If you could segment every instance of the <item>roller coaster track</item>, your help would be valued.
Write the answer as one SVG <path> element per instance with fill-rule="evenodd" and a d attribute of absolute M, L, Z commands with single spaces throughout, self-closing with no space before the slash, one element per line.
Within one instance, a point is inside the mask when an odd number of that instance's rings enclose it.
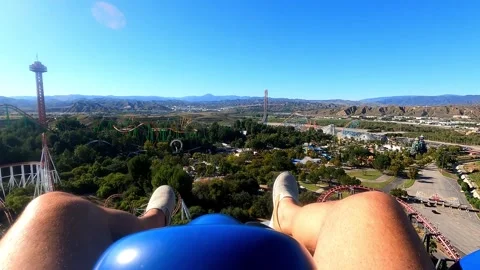
<path fill-rule="evenodd" d="M 0 109 L 5 108 L 5 110 L 12 110 L 25 117 L 37 125 L 42 127 L 38 121 L 38 120 L 34 118 L 30 115 L 24 111 L 15 106 L 7 104 L 0 104 Z"/>
<path fill-rule="evenodd" d="M 143 126 L 144 126 L 148 125 L 144 123 L 140 123 L 139 125 L 132 127 L 121 128 L 114 126 L 112 127 L 117 131 L 123 133 L 128 133 L 134 131 L 139 128 Z M 169 130 L 172 131 L 176 133 L 187 133 L 187 131 L 178 130 L 173 128 L 151 128 L 152 130 L 157 132 L 160 131 L 165 131 Z M 196 131 L 195 129 L 194 132 Z"/>
<path fill-rule="evenodd" d="M 133 131 L 144 125 L 144 123 L 140 123 L 140 124 L 134 127 L 120 128 L 119 128 L 114 125 L 113 128 L 117 131 L 123 133 L 128 133 Z"/>
<path fill-rule="evenodd" d="M 308 122 L 308 120 L 307 116 L 301 113 L 301 111 L 297 111 L 292 113 L 283 121 L 283 125 L 288 125 L 290 124 L 289 121 L 290 120 L 296 117 L 301 117 L 299 118 L 305 119 L 306 122 Z"/>
<path fill-rule="evenodd" d="M 112 146 L 112 144 L 106 141 L 102 140 L 93 140 L 89 142 L 85 145 L 90 145 L 95 143 L 102 144 L 106 144 Z"/>
<path fill-rule="evenodd" d="M 433 236 L 444 248 L 448 256 L 457 261 L 460 259 L 460 256 L 456 249 L 445 236 L 422 215 L 407 203 L 400 198 L 396 198 L 397 202 L 402 205 L 405 210 L 409 214 L 413 214 L 417 220 L 425 226 L 425 227 Z M 322 193 L 318 198 L 317 202 L 326 202 L 330 197 L 334 195 L 338 192 L 345 191 L 351 191 L 355 192 L 356 190 L 361 192 L 366 191 L 380 191 L 375 189 L 361 186 L 351 185 L 343 185 L 332 188 L 327 191 Z"/>
<path fill-rule="evenodd" d="M 123 194 L 114 194 L 110 196 L 105 200 L 104 205 L 105 208 L 112 208 L 111 201 L 112 203 L 113 199 L 118 198 L 122 198 L 123 196 Z"/>
<path fill-rule="evenodd" d="M 10 212 L 6 206 L 3 200 L 0 197 L 0 209 L 3 210 L 4 213 L 10 225 L 13 224 L 14 220 Z"/>

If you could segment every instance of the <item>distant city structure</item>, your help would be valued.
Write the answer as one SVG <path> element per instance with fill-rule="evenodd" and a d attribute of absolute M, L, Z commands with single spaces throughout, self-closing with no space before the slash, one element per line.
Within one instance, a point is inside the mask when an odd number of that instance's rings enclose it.
<path fill-rule="evenodd" d="M 268 89 L 265 89 L 264 94 L 264 113 L 262 121 L 265 124 L 267 124 L 268 120 Z"/>
<path fill-rule="evenodd" d="M 39 122 L 42 126 L 46 126 L 47 122 L 46 115 L 45 100 L 44 96 L 43 77 L 43 73 L 47 71 L 47 67 L 42 64 L 38 59 L 33 64 L 29 66 L 30 71 L 35 72 L 36 78 L 37 100 L 38 110 L 38 114 Z"/>
<path fill-rule="evenodd" d="M 335 125 L 333 124 L 331 124 L 322 128 L 323 133 L 330 135 L 336 136 L 337 132 L 335 128 Z"/>

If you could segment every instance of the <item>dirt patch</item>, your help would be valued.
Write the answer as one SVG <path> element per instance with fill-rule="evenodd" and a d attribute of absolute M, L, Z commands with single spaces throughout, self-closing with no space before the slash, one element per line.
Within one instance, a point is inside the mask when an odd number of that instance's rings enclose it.
<path fill-rule="evenodd" d="M 465 170 L 467 173 L 471 173 L 480 171 L 480 161 L 475 161 L 477 162 L 471 162 L 463 164 L 464 171 Z"/>

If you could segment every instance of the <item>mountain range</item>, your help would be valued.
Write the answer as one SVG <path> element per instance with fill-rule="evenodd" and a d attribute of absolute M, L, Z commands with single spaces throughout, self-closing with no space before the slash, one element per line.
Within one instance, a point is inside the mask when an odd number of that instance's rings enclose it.
<path fill-rule="evenodd" d="M 274 113 L 288 113 L 294 111 L 303 111 L 311 115 L 326 116 L 423 116 L 447 118 L 458 116 L 467 116 L 473 118 L 480 118 L 480 95 L 459 96 L 455 95 L 445 95 L 441 96 L 405 96 L 372 98 L 357 101 L 347 100 L 310 100 L 279 98 L 269 98 L 269 112 Z M 164 113 L 179 110 L 186 111 L 197 110 L 217 110 L 222 108 L 237 109 L 244 112 L 248 111 L 260 113 L 263 111 L 263 97 L 233 96 L 216 96 L 210 94 L 202 96 L 191 96 L 179 98 L 171 98 L 151 96 L 92 96 L 80 95 L 46 96 L 47 111 L 52 112 L 85 113 L 149 112 Z M 0 104 L 8 104 L 13 105 L 27 112 L 36 112 L 36 97 L 0 97 Z"/>
<path fill-rule="evenodd" d="M 360 105 L 364 104 L 371 105 L 387 105 L 410 106 L 430 106 L 453 105 L 473 105 L 480 104 L 480 95 L 441 95 L 437 96 L 395 96 L 371 98 L 359 100 L 345 100 L 341 99 L 323 100 L 310 100 L 279 98 L 269 98 L 269 100 L 282 101 L 300 101 L 322 103 Z M 65 103 L 71 103 L 82 100 L 116 100 L 139 101 L 179 101 L 193 103 L 215 102 L 239 100 L 256 100 L 263 99 L 263 97 L 241 96 L 232 95 L 218 96 L 210 94 L 199 96 L 173 97 L 145 96 L 119 96 L 71 95 L 64 95 L 46 96 L 46 102 L 52 102 L 60 104 Z M 26 105 L 32 102 L 36 102 L 36 96 L 0 97 L 0 104 L 7 103 L 13 103 Z"/>
<path fill-rule="evenodd" d="M 387 105 L 412 106 L 430 106 L 453 105 L 476 105 L 480 104 L 480 95 L 440 95 L 438 96 L 401 96 L 383 97 L 367 99 L 360 100 L 360 102 L 365 103 L 369 103 Z"/>

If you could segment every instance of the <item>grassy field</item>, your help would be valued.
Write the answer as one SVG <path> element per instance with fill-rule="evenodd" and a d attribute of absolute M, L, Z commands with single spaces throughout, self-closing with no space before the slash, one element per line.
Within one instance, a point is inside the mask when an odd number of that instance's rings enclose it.
<path fill-rule="evenodd" d="M 449 178 L 453 179 L 457 179 L 458 178 L 456 174 L 454 174 L 442 169 L 440 169 L 441 174 L 446 177 Z"/>
<path fill-rule="evenodd" d="M 328 187 L 328 184 L 310 184 L 303 182 L 299 181 L 300 185 L 304 186 L 307 189 L 311 191 L 317 191 L 318 189 Z"/>
<path fill-rule="evenodd" d="M 301 185 L 305 187 L 307 189 L 311 191 L 315 191 L 319 189 L 321 187 L 318 187 L 314 184 L 308 184 L 304 182 L 299 182 L 300 184 Z"/>
<path fill-rule="evenodd" d="M 407 180 L 403 183 L 404 184 L 399 185 L 399 188 L 405 189 L 411 187 L 415 182 L 415 180 L 409 179 Z"/>
<path fill-rule="evenodd" d="M 396 178 L 392 176 L 392 177 L 387 180 L 387 181 L 375 183 L 376 182 L 362 182 L 362 184 L 360 185 L 367 187 L 378 189 L 382 189 L 383 188 L 390 183 Z"/>
<path fill-rule="evenodd" d="M 350 176 L 372 181 L 378 179 L 382 174 L 380 171 L 371 169 L 366 169 L 368 170 L 349 171 L 345 172 Z"/>
<path fill-rule="evenodd" d="M 470 174 L 469 176 L 471 180 L 475 182 L 479 187 L 480 185 L 480 173 L 478 172 L 476 173 Z"/>

